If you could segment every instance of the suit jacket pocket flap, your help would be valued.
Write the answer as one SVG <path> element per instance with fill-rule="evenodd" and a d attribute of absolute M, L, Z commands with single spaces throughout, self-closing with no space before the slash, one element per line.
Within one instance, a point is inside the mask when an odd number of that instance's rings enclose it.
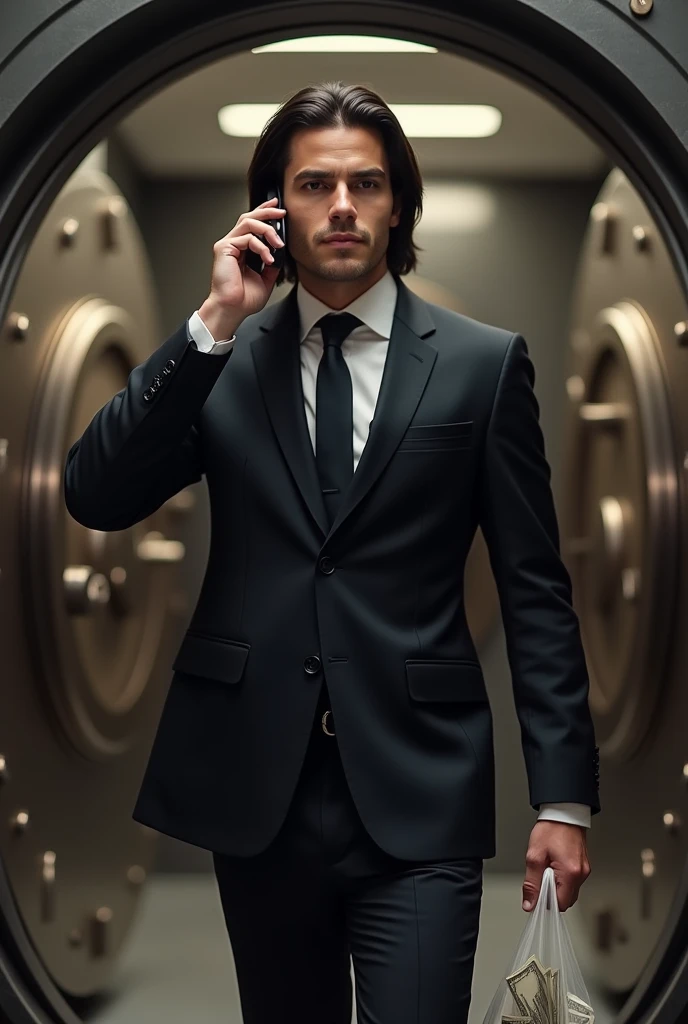
<path fill-rule="evenodd" d="M 250 648 L 250 644 L 187 632 L 172 667 L 174 671 L 211 678 L 227 683 L 237 683 L 242 675 Z"/>
<path fill-rule="evenodd" d="M 466 660 L 421 660 L 406 660 L 406 671 L 409 694 L 413 699 L 421 701 L 472 701 L 489 702 L 481 667 L 477 662 Z"/>
<path fill-rule="evenodd" d="M 403 438 L 409 440 L 428 440 L 438 438 L 456 438 L 461 437 L 470 438 L 473 428 L 473 421 L 465 421 L 423 425 L 417 424 L 409 426 Z"/>

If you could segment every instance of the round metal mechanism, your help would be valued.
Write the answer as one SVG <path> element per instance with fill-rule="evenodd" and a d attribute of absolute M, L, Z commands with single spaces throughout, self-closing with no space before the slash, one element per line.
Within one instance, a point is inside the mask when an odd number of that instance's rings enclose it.
<path fill-rule="evenodd" d="M 153 833 L 132 820 L 131 813 L 154 731 L 180 626 L 171 606 L 184 547 L 178 538 L 182 496 L 130 529 L 108 532 L 82 527 L 66 511 L 62 481 L 67 452 L 95 414 L 125 384 L 132 369 L 146 359 L 160 339 L 151 278 L 140 237 L 126 203 L 105 173 L 82 168 L 66 183 L 41 226 L 24 261 L 1 338 L 0 407 L 3 411 L 1 569 L 6 598 L 3 605 L 3 708 L 0 726 L 0 855 L 22 926 L 49 976 L 65 994 L 86 995 L 104 986 L 130 926 L 154 851 Z"/>
<path fill-rule="evenodd" d="M 665 245 L 644 203 L 620 170 L 612 172 L 593 207 L 580 262 L 572 315 L 566 442 L 565 496 L 560 516 L 563 550 L 570 571 L 590 677 L 590 700 L 601 757 L 600 794 L 603 813 L 594 817 L 588 841 L 593 870 L 578 898 L 595 952 L 595 966 L 604 984 L 617 993 L 645 993 L 672 969 L 672 948 L 682 909 L 681 878 L 688 850 L 681 812 L 685 806 L 687 694 L 684 681 L 688 660 L 686 632 L 681 625 L 688 609 L 688 568 L 685 539 L 685 453 L 688 449 L 688 412 L 684 392 L 688 352 L 673 328 L 686 319 L 687 304 Z"/>
<path fill-rule="evenodd" d="M 573 443 L 568 472 L 568 536 L 565 548 L 572 557 L 572 572 L 591 680 L 591 703 L 596 715 L 596 731 L 603 754 L 631 755 L 650 728 L 662 686 L 647 686 L 648 671 L 661 674 L 671 634 L 679 536 L 677 468 L 661 349 L 651 320 L 634 301 L 623 300 L 599 312 L 590 325 L 586 349 L 577 353 L 575 377 L 582 383 L 574 399 Z"/>
<path fill-rule="evenodd" d="M 160 648 L 161 633 L 166 617 L 167 574 L 151 570 L 151 566 L 182 560 L 184 546 L 151 528 L 161 516 L 152 517 L 128 530 L 109 532 L 83 528 L 66 513 L 61 487 L 54 486 L 71 443 L 79 437 L 97 410 L 125 385 L 130 371 L 146 358 L 147 349 L 128 312 L 102 298 L 87 297 L 68 309 L 54 331 L 35 393 L 28 469 L 24 482 L 24 513 L 21 520 L 27 565 L 32 569 L 28 589 L 36 625 L 36 652 L 41 658 L 37 676 L 45 683 L 45 691 L 74 747 L 87 756 L 102 757 L 124 752 L 132 742 L 131 710 L 136 708 L 149 679 Z M 175 552 L 172 558 L 161 557 L 164 550 Z"/>

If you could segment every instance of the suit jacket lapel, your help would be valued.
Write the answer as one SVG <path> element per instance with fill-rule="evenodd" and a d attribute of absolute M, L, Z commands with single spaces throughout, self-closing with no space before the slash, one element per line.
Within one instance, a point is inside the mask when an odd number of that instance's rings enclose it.
<path fill-rule="evenodd" d="M 343 497 L 341 506 L 329 532 L 331 537 L 368 493 L 388 463 L 407 429 L 423 393 L 437 357 L 437 349 L 421 339 L 435 332 L 435 326 L 426 304 L 398 279 L 398 293 L 391 335 L 378 398 L 368 438 L 352 480 Z"/>
<path fill-rule="evenodd" d="M 427 305 L 397 277 L 398 293 L 392 330 L 376 408 L 368 439 L 350 485 L 343 496 L 339 512 L 330 530 L 323 500 L 304 409 L 300 361 L 298 305 L 295 286 L 283 301 L 270 307 L 259 323 L 261 335 L 253 340 L 251 347 L 259 381 L 278 442 L 306 504 L 324 536 L 334 534 L 370 490 L 387 464 L 408 426 L 423 393 L 437 356 L 436 348 L 422 340 L 436 329 Z"/>
<path fill-rule="evenodd" d="M 305 412 L 301 377 L 298 306 L 295 286 L 282 301 L 269 307 L 259 324 L 261 334 L 252 341 L 251 348 L 258 378 L 277 441 L 310 513 L 324 535 L 328 530 L 328 518 L 323 499 Z"/>

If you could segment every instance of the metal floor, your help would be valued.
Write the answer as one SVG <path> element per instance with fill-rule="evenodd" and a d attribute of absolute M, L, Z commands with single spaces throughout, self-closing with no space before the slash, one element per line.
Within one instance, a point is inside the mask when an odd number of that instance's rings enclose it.
<path fill-rule="evenodd" d="M 143 898 L 138 919 L 109 990 L 97 999 L 82 1016 L 92 1024 L 187 1024 L 191 1019 L 206 1024 L 241 1024 L 242 1018 L 232 957 L 213 874 L 153 875 Z M 527 916 L 520 908 L 521 876 L 486 873 L 469 1024 L 481 1024 L 501 976 L 514 954 Z M 613 1014 L 596 988 L 587 959 L 589 952 L 577 937 L 579 925 L 576 906 L 565 913 L 567 923 L 596 1013 L 596 1024 L 611 1024 Z"/>

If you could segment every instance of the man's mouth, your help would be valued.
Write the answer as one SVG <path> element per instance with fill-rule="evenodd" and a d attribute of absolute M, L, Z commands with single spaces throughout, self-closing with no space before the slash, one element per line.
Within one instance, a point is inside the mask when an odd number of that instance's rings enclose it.
<path fill-rule="evenodd" d="M 336 247 L 347 247 L 356 245 L 361 243 L 361 239 L 325 239 L 325 244 L 327 244 Z"/>

